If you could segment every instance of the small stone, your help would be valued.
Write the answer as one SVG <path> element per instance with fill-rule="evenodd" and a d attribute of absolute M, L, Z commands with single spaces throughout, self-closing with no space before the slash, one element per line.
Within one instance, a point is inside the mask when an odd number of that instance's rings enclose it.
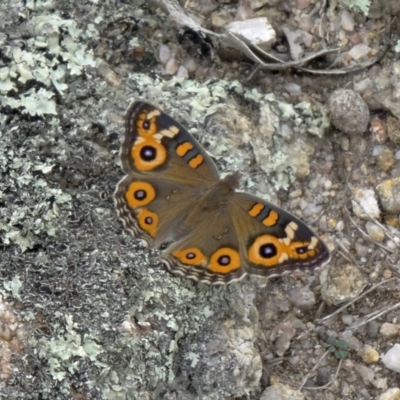
<path fill-rule="evenodd" d="M 196 70 L 198 66 L 196 62 L 193 58 L 189 58 L 191 59 L 186 60 L 184 64 L 185 67 L 189 72 L 194 73 Z"/>
<path fill-rule="evenodd" d="M 379 326 L 378 322 L 375 320 L 374 320 L 367 323 L 367 333 L 370 338 L 376 338 L 378 334 Z"/>
<path fill-rule="evenodd" d="M 214 11 L 211 15 L 211 23 L 214 28 L 222 28 L 224 27 L 231 22 L 233 18 L 232 17 L 230 13 L 226 10 L 222 10 L 218 11 Z"/>
<path fill-rule="evenodd" d="M 369 111 L 368 107 L 360 95 L 352 90 L 344 89 L 337 89 L 332 94 L 327 102 L 327 106 L 330 119 L 333 125 L 338 129 L 345 133 L 352 134 L 360 134 L 366 131 L 369 120 Z"/>
<path fill-rule="evenodd" d="M 371 218 L 380 219 L 380 209 L 376 198 L 375 197 L 375 192 L 371 189 L 367 189 L 354 187 L 352 190 L 352 197 L 353 195 L 352 206 L 353 210 L 356 215 L 361 218 Z"/>
<path fill-rule="evenodd" d="M 371 50 L 372 49 L 368 46 L 362 43 L 356 45 L 348 52 L 349 56 L 355 60 L 358 60 L 364 57 L 366 57 Z"/>
<path fill-rule="evenodd" d="M 366 224 L 366 229 L 369 236 L 374 240 L 378 242 L 383 242 L 383 241 L 385 237 L 385 233 L 383 229 L 372 221 L 368 221 Z"/>
<path fill-rule="evenodd" d="M 394 143 L 399 144 L 400 144 L 400 122 L 398 119 L 391 116 L 387 116 L 387 132 L 389 137 Z"/>
<path fill-rule="evenodd" d="M 392 276 L 392 271 L 389 269 L 385 269 L 383 272 L 382 276 L 384 280 L 390 279 Z"/>
<path fill-rule="evenodd" d="M 390 179 L 383 182 L 376 187 L 376 189 L 380 202 L 382 206 L 385 211 L 391 214 L 396 214 L 400 213 L 400 178 L 393 178 L 395 179 Z"/>
<path fill-rule="evenodd" d="M 301 10 L 305 9 L 309 7 L 311 3 L 311 0 L 295 0 L 295 4 L 297 9 Z"/>
<path fill-rule="evenodd" d="M 387 132 L 387 127 L 385 123 L 379 118 L 375 116 L 371 122 L 370 131 L 371 132 L 373 141 L 379 144 L 384 144 L 387 140 L 388 133 Z"/>
<path fill-rule="evenodd" d="M 361 257 L 366 257 L 368 253 L 369 249 L 366 245 L 356 242 L 355 245 L 355 250 L 358 257 L 363 258 Z"/>
<path fill-rule="evenodd" d="M 338 221 L 336 220 L 338 219 L 334 219 L 332 218 L 328 220 L 328 226 L 330 229 L 334 229 L 336 226 Z"/>
<path fill-rule="evenodd" d="M 373 348 L 373 347 L 369 345 L 365 345 L 359 352 L 359 356 L 360 355 L 364 362 L 368 364 L 374 363 L 378 362 L 380 357 L 378 351 Z"/>
<path fill-rule="evenodd" d="M 386 147 L 378 154 L 377 158 L 377 162 L 380 168 L 385 172 L 389 171 L 395 162 L 395 159 L 393 151 Z"/>
<path fill-rule="evenodd" d="M 354 31 L 354 20 L 351 14 L 346 10 L 344 10 L 341 14 L 341 24 L 342 28 L 346 31 Z"/>
<path fill-rule="evenodd" d="M 169 59 L 165 67 L 165 73 L 169 75 L 173 75 L 177 72 L 179 65 L 177 60 L 173 57 Z"/>
<path fill-rule="evenodd" d="M 285 385 L 281 383 L 275 383 L 264 390 L 260 397 L 260 400 L 305 400 L 304 395 L 299 391 L 292 388 L 288 385 Z"/>
<path fill-rule="evenodd" d="M 362 364 L 357 364 L 359 363 L 355 364 L 355 369 L 361 377 L 365 384 L 371 384 L 375 377 L 374 371 L 370 368 Z"/>
<path fill-rule="evenodd" d="M 387 390 L 378 397 L 377 400 L 400 400 L 400 388 L 391 388 Z"/>
<path fill-rule="evenodd" d="M 326 280 L 322 286 L 321 291 L 322 298 L 330 305 L 338 305 L 345 302 L 350 301 L 357 297 L 360 294 L 367 284 L 367 280 L 359 270 L 354 265 L 349 264 L 344 266 L 337 266 L 331 265 L 328 271 Z"/>
<path fill-rule="evenodd" d="M 283 356 L 285 352 L 289 349 L 291 341 L 296 334 L 296 330 L 293 327 L 290 322 L 282 322 L 273 329 L 271 333 L 270 338 L 274 343 L 274 348 L 275 352 L 279 357 Z"/>
<path fill-rule="evenodd" d="M 303 311 L 309 310 L 315 306 L 316 302 L 315 294 L 307 286 L 302 288 L 296 288 L 289 291 L 288 295 L 288 299 L 293 305 L 295 307 Z"/>
<path fill-rule="evenodd" d="M 341 137 L 339 142 L 342 150 L 345 151 L 349 151 L 350 147 L 350 141 L 348 137 L 344 136 L 342 137 Z"/>
<path fill-rule="evenodd" d="M 387 368 L 393 371 L 400 373 L 400 344 L 395 344 L 386 354 L 382 356 L 382 362 L 385 366 Z"/>
<path fill-rule="evenodd" d="M 243 37 L 255 46 L 267 47 L 274 43 L 276 39 L 276 34 L 274 30 L 266 17 L 261 17 L 257 18 L 253 18 L 243 21 L 233 21 L 227 25 L 227 30 L 233 33 Z"/>
<path fill-rule="evenodd" d="M 189 77 L 188 71 L 185 67 L 181 65 L 181 67 L 180 65 L 176 74 L 177 79 L 178 78 L 183 78 L 185 79 Z"/>
<path fill-rule="evenodd" d="M 171 52 L 170 47 L 164 44 L 161 44 L 159 47 L 159 58 L 161 62 L 161 63 L 166 64 L 170 58 L 171 56 Z"/>
<path fill-rule="evenodd" d="M 380 330 L 380 334 L 386 339 L 392 339 L 400 334 L 400 325 L 399 325 L 386 322 L 384 323 L 383 323 Z"/>

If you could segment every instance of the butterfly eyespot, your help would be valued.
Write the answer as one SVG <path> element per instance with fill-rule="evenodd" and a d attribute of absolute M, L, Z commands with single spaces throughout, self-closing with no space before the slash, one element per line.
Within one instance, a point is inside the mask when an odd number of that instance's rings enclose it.
<path fill-rule="evenodd" d="M 141 207 L 146 205 L 153 201 L 156 196 L 156 192 L 152 185 L 146 182 L 140 181 L 135 181 L 130 184 L 125 194 L 126 201 L 129 207 L 134 208 Z"/>
<path fill-rule="evenodd" d="M 135 199 L 140 201 L 145 199 L 147 195 L 146 191 L 140 189 L 140 190 L 135 191 L 134 194 Z"/>
<path fill-rule="evenodd" d="M 150 126 L 150 121 L 146 119 L 146 120 L 143 121 L 142 126 L 145 130 L 148 130 L 149 129 L 151 125 Z"/>
<path fill-rule="evenodd" d="M 220 265 L 224 266 L 229 265 L 230 261 L 231 263 L 231 259 L 229 256 L 225 255 L 222 255 L 224 256 L 220 256 L 217 261 Z"/>
<path fill-rule="evenodd" d="M 139 226 L 153 237 L 155 236 L 157 230 L 158 224 L 158 217 L 155 213 L 145 209 L 144 209 L 139 212 L 138 218 Z"/>
<path fill-rule="evenodd" d="M 181 263 L 188 265 L 199 265 L 205 262 L 206 258 L 205 256 L 199 249 L 195 248 L 190 248 L 188 249 L 175 251 L 173 254 Z"/>
<path fill-rule="evenodd" d="M 218 249 L 215 253 L 211 255 L 208 267 L 212 272 L 226 274 L 231 272 L 241 267 L 241 262 L 239 253 L 235 250 L 228 247 Z"/>
<path fill-rule="evenodd" d="M 144 220 L 144 222 L 148 225 L 152 225 L 153 223 L 153 218 L 151 217 L 146 217 Z"/>
<path fill-rule="evenodd" d="M 248 253 L 248 257 L 249 261 L 257 265 L 268 267 L 275 267 L 275 266 L 289 257 L 287 253 L 287 247 L 277 238 L 271 235 L 261 235 L 255 239 L 253 243 L 249 248 Z"/>
<path fill-rule="evenodd" d="M 299 254 L 303 254 L 307 252 L 308 251 L 308 247 L 307 246 L 303 246 L 303 247 L 296 248 L 296 252 Z"/>
<path fill-rule="evenodd" d="M 157 150 L 154 147 L 150 146 L 145 146 L 141 148 L 140 154 L 142 159 L 146 161 L 152 161 L 156 158 L 157 154 Z"/>
<path fill-rule="evenodd" d="M 264 258 L 271 258 L 276 256 L 277 254 L 277 250 L 276 246 L 271 243 L 269 243 L 260 246 L 259 251 L 260 256 Z"/>
<path fill-rule="evenodd" d="M 167 153 L 165 147 L 160 143 L 153 139 L 142 139 L 132 147 L 131 155 L 134 161 L 135 167 L 140 171 L 149 171 L 154 169 L 160 166 L 165 162 L 167 157 Z"/>

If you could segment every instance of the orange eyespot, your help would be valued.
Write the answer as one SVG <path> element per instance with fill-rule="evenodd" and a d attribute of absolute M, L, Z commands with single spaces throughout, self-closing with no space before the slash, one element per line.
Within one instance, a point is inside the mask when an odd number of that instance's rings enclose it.
<path fill-rule="evenodd" d="M 145 230 L 147 232 L 153 237 L 156 235 L 159 219 L 156 213 L 150 211 L 146 209 L 143 209 L 139 212 L 138 217 L 138 223 L 141 229 Z"/>
<path fill-rule="evenodd" d="M 160 166 L 165 162 L 167 157 L 167 153 L 165 147 L 160 143 L 151 139 L 147 139 L 149 140 L 140 141 L 140 143 L 134 145 L 131 150 L 131 155 L 134 161 L 135 166 L 138 170 L 143 171 L 147 171 L 152 170 Z"/>
<path fill-rule="evenodd" d="M 156 119 L 153 113 L 143 112 L 138 116 L 138 119 L 136 123 L 136 128 L 140 136 L 145 137 L 153 136 L 158 130 L 158 125 L 157 127 Z"/>
<path fill-rule="evenodd" d="M 202 253 L 200 249 L 196 248 L 187 248 L 189 249 L 179 250 L 175 251 L 173 254 L 174 257 L 178 258 L 181 263 L 187 265 L 198 265 L 203 264 L 206 259 L 205 255 Z"/>
<path fill-rule="evenodd" d="M 280 262 L 284 261 L 285 255 L 288 259 L 287 247 L 278 239 L 273 236 L 269 235 L 262 235 L 257 237 L 254 242 L 250 247 L 248 251 L 248 255 L 249 261 L 253 263 L 258 265 L 262 265 L 268 267 L 273 267 L 280 263 Z"/>
<path fill-rule="evenodd" d="M 288 247 L 288 253 L 291 258 L 306 259 L 310 257 L 312 257 L 316 254 L 316 250 L 314 249 L 310 249 L 308 248 L 309 244 L 309 242 L 292 242 Z"/>
<path fill-rule="evenodd" d="M 214 253 L 213 253 L 211 257 L 208 265 L 208 269 L 216 273 L 226 274 L 231 272 L 241 267 L 241 262 L 239 253 L 235 250 L 228 247 L 224 247 L 219 249 Z"/>
<path fill-rule="evenodd" d="M 134 208 L 145 206 L 153 201 L 156 195 L 154 187 L 150 184 L 146 182 L 140 181 L 135 181 L 130 184 L 125 194 L 125 198 L 127 203 L 129 207 Z"/>

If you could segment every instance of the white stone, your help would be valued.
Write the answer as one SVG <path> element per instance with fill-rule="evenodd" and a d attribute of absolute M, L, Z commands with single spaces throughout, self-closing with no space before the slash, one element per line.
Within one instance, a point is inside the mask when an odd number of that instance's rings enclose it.
<path fill-rule="evenodd" d="M 233 21 L 227 25 L 227 30 L 237 35 L 241 36 L 252 44 L 256 46 L 265 46 L 274 43 L 276 38 L 276 34 L 272 26 L 268 23 L 268 19 L 265 17 L 260 17 L 258 18 L 254 18 L 248 19 L 244 21 Z"/>
<path fill-rule="evenodd" d="M 379 219 L 380 215 L 380 211 L 378 203 L 373 190 L 372 189 L 356 188 L 352 188 L 352 194 L 353 198 L 352 201 L 352 205 L 354 213 L 358 216 L 364 218 L 372 217 L 373 218 Z"/>
<path fill-rule="evenodd" d="M 393 371 L 400 373 L 400 344 L 396 344 L 384 355 L 383 355 L 381 359 L 386 368 L 387 368 Z"/>

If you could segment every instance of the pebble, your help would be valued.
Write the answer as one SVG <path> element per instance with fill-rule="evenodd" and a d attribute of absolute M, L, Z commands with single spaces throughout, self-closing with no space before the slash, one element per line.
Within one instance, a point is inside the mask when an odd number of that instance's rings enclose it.
<path fill-rule="evenodd" d="M 266 17 L 260 17 L 258 18 L 251 18 L 244 21 L 234 21 L 230 23 L 226 26 L 227 30 L 235 34 L 242 36 L 247 40 L 254 46 L 259 46 L 263 47 L 268 46 L 274 43 L 276 39 L 276 34 L 274 30 Z"/>
<path fill-rule="evenodd" d="M 395 159 L 394 154 L 392 150 L 386 147 L 378 154 L 377 158 L 377 162 L 380 168 L 385 172 L 389 171 L 395 162 Z"/>
<path fill-rule="evenodd" d="M 333 125 L 339 130 L 348 134 L 361 134 L 366 131 L 369 120 L 369 111 L 368 107 L 361 96 L 357 93 L 348 89 L 336 89 L 331 95 L 327 103 L 328 114 Z"/>
<path fill-rule="evenodd" d="M 387 132 L 390 139 L 396 144 L 400 144 L 400 121 L 396 118 L 388 115 L 387 120 Z"/>
<path fill-rule="evenodd" d="M 367 189 L 354 187 L 352 190 L 352 197 L 353 195 L 352 206 L 353 210 L 356 215 L 361 218 L 366 218 L 371 217 L 376 219 L 380 219 L 380 209 L 376 198 L 375 197 L 375 192 L 371 189 Z"/>
<path fill-rule="evenodd" d="M 158 50 L 159 56 L 159 60 L 160 58 L 161 63 L 166 64 L 170 58 L 171 56 L 171 52 L 170 47 L 164 44 L 161 44 L 159 47 L 159 52 Z"/>
<path fill-rule="evenodd" d="M 378 397 L 377 400 L 399 400 L 400 398 L 400 388 L 396 387 L 397 388 L 391 388 L 387 390 Z"/>
<path fill-rule="evenodd" d="M 311 0 L 295 0 L 295 4 L 297 9 L 301 10 L 305 9 L 309 7 L 311 3 Z"/>
<path fill-rule="evenodd" d="M 385 367 L 393 371 L 400 373 L 400 344 L 396 343 L 392 348 L 388 350 L 386 354 L 383 355 L 381 359 L 383 364 L 385 365 Z"/>
<path fill-rule="evenodd" d="M 361 258 L 362 257 L 366 257 L 368 253 L 369 249 L 370 248 L 365 245 L 357 242 L 355 244 L 355 249 L 357 256 Z"/>
<path fill-rule="evenodd" d="M 380 333 L 384 339 L 392 339 L 400 334 L 400 325 L 399 325 L 386 322 L 384 323 L 383 323 L 380 329 Z"/>
<path fill-rule="evenodd" d="M 365 78 L 360 81 L 355 83 L 354 86 L 354 90 L 359 93 L 365 92 L 366 91 L 372 87 L 372 82 L 370 78 Z"/>
<path fill-rule="evenodd" d="M 341 24 L 342 28 L 346 31 L 354 31 L 354 20 L 351 14 L 346 10 L 344 10 L 341 14 Z"/>
<path fill-rule="evenodd" d="M 364 57 L 366 57 L 371 50 L 372 49 L 368 46 L 362 43 L 356 45 L 348 52 L 349 56 L 355 60 L 358 60 Z"/>
<path fill-rule="evenodd" d="M 359 352 L 359 354 L 365 363 L 369 364 L 378 362 L 380 357 L 378 351 L 371 346 L 369 345 L 365 345 Z"/>
<path fill-rule="evenodd" d="M 211 23 L 214 28 L 222 28 L 224 27 L 231 22 L 232 22 L 232 17 L 230 13 L 228 10 L 219 10 L 221 11 L 216 11 L 211 14 Z"/>
<path fill-rule="evenodd" d="M 382 208 L 387 212 L 391 214 L 396 214 L 400 213 L 400 178 L 392 178 L 394 179 L 389 179 L 377 185 L 376 189 Z"/>
<path fill-rule="evenodd" d="M 322 298 L 330 305 L 336 305 L 353 300 L 355 298 L 360 294 L 367 284 L 367 280 L 357 267 L 350 264 L 342 266 L 337 266 L 331 265 L 328 271 L 326 280 L 322 286 L 321 293 Z"/>
<path fill-rule="evenodd" d="M 181 65 L 181 67 L 180 65 L 176 74 L 176 77 L 179 78 L 185 78 L 185 79 L 189 77 L 188 71 L 185 67 Z"/>
<path fill-rule="evenodd" d="M 383 229 L 372 221 L 368 221 L 366 224 L 366 229 L 369 236 L 374 240 L 378 242 L 383 242 L 383 241 L 385 237 L 385 233 Z"/>
<path fill-rule="evenodd" d="M 307 286 L 302 288 L 296 288 L 289 291 L 288 295 L 288 299 L 291 304 L 295 307 L 303 311 L 309 310 L 315 306 L 316 302 L 315 294 Z"/>
<path fill-rule="evenodd" d="M 281 358 L 290 347 L 290 343 L 293 338 L 296 334 L 296 330 L 293 327 L 290 322 L 282 322 L 275 327 L 272 331 L 270 336 L 270 340 L 274 342 L 274 350 L 276 354 Z"/>
<path fill-rule="evenodd" d="M 291 386 L 282 384 L 278 382 L 266 388 L 262 393 L 259 399 L 262 400 L 305 400 L 305 396 L 298 390 L 293 389 Z"/>
<path fill-rule="evenodd" d="M 169 75 L 173 75 L 177 72 L 179 65 L 177 61 L 173 56 L 172 58 L 170 58 L 166 64 L 165 69 L 165 73 Z"/>
<path fill-rule="evenodd" d="M 356 363 L 355 365 L 355 369 L 361 377 L 365 384 L 369 384 L 374 380 L 375 376 L 375 374 L 373 370 L 365 365 Z"/>
<path fill-rule="evenodd" d="M 379 144 L 384 144 L 387 140 L 388 133 L 387 132 L 387 127 L 385 123 L 378 117 L 374 117 L 371 122 L 370 131 L 371 132 L 373 141 Z"/>

